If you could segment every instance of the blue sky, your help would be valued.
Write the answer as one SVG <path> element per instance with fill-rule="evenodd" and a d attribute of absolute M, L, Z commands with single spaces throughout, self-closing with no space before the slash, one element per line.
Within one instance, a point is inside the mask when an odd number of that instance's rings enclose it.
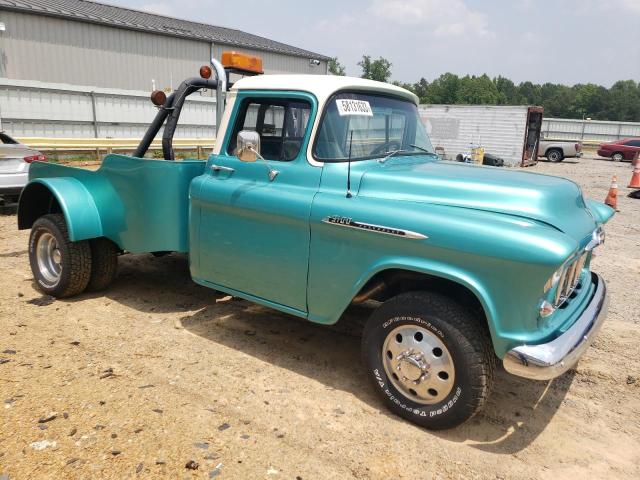
<path fill-rule="evenodd" d="M 640 80 L 640 0 L 353 0 L 349 1 L 331 0 L 312 1 L 294 0 L 207 0 L 105 0 L 110 3 L 162 14 L 239 29 L 330 56 L 337 56 L 351 75 L 360 75 L 357 63 L 363 54 L 385 57 L 392 62 L 393 79 L 412 82 L 424 77 L 429 81 L 447 71 L 461 75 L 486 73 L 492 76 L 503 75 L 517 82 L 525 80 L 571 84 L 592 82 L 608 86 L 620 79 Z"/>

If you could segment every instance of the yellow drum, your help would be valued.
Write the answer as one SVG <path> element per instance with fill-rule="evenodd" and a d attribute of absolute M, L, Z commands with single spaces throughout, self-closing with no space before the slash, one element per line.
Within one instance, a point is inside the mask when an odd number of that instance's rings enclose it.
<path fill-rule="evenodd" d="M 484 154 L 485 152 L 484 147 L 476 147 L 471 149 L 471 155 L 473 162 L 473 163 L 481 165 L 483 164 Z"/>

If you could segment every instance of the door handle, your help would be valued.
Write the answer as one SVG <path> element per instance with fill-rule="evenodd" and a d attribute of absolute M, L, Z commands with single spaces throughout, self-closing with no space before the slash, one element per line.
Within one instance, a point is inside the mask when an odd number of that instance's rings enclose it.
<path fill-rule="evenodd" d="M 235 170 L 234 168 L 218 165 L 215 164 L 211 165 L 211 170 L 215 172 L 222 172 L 220 171 L 226 172 L 230 174 L 231 174 L 236 171 Z"/>

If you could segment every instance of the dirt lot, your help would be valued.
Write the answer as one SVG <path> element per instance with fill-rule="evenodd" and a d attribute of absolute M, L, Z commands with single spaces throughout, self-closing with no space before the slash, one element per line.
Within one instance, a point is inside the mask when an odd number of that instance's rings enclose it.
<path fill-rule="evenodd" d="M 611 294 L 610 317 L 578 368 L 552 382 L 530 382 L 499 373 L 494 394 L 485 412 L 456 430 L 434 433 L 416 427 L 387 412 L 370 387 L 359 361 L 359 340 L 352 327 L 325 328 L 194 285 L 189 279 L 186 258 L 177 254 L 158 259 L 146 255 L 121 257 L 119 279 L 104 295 L 88 295 L 56 302 L 35 291 L 26 251 L 28 232 L 17 232 L 15 216 L 0 216 L 0 401 L 0 478 L 267 478 L 271 479 L 388 478 L 640 478 L 640 295 L 640 201 L 625 198 L 621 188 L 620 211 L 609 224 L 606 245 L 600 249 L 592 267 L 607 279 Z M 584 159 L 560 164 L 541 163 L 529 170 L 565 176 L 578 181 L 592 198 L 603 200 L 614 172 L 625 186 L 631 174 L 630 165 Z M 190 460 L 199 464 L 196 471 L 184 467 Z"/>

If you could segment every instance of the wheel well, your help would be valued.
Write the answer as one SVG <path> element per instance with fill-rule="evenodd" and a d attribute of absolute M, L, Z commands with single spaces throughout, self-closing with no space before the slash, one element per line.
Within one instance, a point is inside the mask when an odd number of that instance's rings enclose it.
<path fill-rule="evenodd" d="M 435 292 L 448 297 L 467 308 L 484 320 L 484 324 L 488 327 L 486 314 L 478 297 L 467 287 L 454 281 L 433 275 L 398 269 L 391 269 L 379 272 L 366 283 L 354 298 L 353 304 L 362 303 L 367 300 L 373 300 L 383 302 L 399 294 L 411 291 L 422 290 Z"/>
<path fill-rule="evenodd" d="M 545 156 L 546 156 L 552 151 L 557 151 L 564 155 L 563 149 L 559 147 L 549 147 L 545 152 Z"/>
<path fill-rule="evenodd" d="M 37 219 L 44 215 L 52 213 L 62 213 L 62 210 L 57 199 L 47 187 L 39 183 L 34 183 L 26 186 L 20 197 L 18 209 L 18 229 L 29 229 Z"/>

